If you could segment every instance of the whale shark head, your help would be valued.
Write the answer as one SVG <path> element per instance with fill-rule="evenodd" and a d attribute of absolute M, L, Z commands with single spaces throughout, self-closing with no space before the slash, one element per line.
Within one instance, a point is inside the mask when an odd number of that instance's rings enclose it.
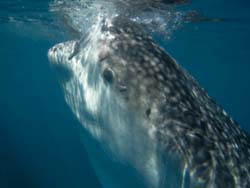
<path fill-rule="evenodd" d="M 148 187 L 157 186 L 162 180 L 158 173 L 165 174 L 160 170 L 164 168 L 160 161 L 161 155 L 158 151 L 157 141 L 155 141 L 155 122 L 158 112 L 156 107 L 158 103 L 164 99 L 155 87 L 160 87 L 160 82 L 165 78 L 161 73 L 160 55 L 162 50 L 154 44 L 150 38 L 143 32 L 141 28 L 130 21 L 118 17 L 111 20 L 101 20 L 91 28 L 91 31 L 80 40 L 67 41 L 56 45 L 49 50 L 48 55 L 51 64 L 57 71 L 60 83 L 63 89 L 66 101 L 78 119 L 93 139 L 100 143 L 103 149 L 111 158 L 134 168 L 136 172 L 146 180 L 145 183 Z M 155 54 L 159 54 L 158 58 Z"/>
<path fill-rule="evenodd" d="M 172 57 L 161 48 L 134 22 L 118 16 L 110 19 L 99 19 L 86 35 L 79 40 L 65 42 L 56 45 L 49 50 L 48 55 L 53 67 L 55 67 L 59 76 L 59 80 L 64 91 L 66 101 L 91 138 L 98 144 L 103 153 L 94 152 L 96 171 L 105 188 L 108 175 L 112 183 L 122 176 L 122 180 L 112 187 L 132 187 L 126 184 L 136 179 L 140 183 L 135 187 L 183 187 L 190 185 L 190 187 L 244 187 L 249 181 L 250 168 L 249 164 L 249 142 L 245 134 L 224 111 L 217 105 L 188 73 L 178 65 Z M 110 164 L 115 161 L 128 167 L 129 171 L 119 176 Z M 105 155 L 113 161 L 107 166 L 107 162 L 101 158 Z M 238 165 L 237 161 L 240 157 L 244 161 L 243 165 Z M 93 145 L 88 144 L 89 151 Z M 239 172 L 244 172 L 246 176 L 239 174 Z"/>

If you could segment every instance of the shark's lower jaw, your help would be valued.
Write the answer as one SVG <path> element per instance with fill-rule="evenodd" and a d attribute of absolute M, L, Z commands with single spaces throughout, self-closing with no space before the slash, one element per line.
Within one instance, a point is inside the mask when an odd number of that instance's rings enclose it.
<path fill-rule="evenodd" d="M 71 79 L 73 75 L 72 71 L 66 66 L 61 64 L 62 65 L 58 64 L 54 64 L 50 66 L 52 66 L 52 67 L 55 71 L 57 75 L 57 77 L 60 83 L 64 84 L 65 83 L 71 80 Z"/>

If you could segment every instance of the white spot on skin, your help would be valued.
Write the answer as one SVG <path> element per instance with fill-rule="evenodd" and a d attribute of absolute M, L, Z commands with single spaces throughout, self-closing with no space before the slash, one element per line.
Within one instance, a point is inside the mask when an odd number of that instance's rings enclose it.
<path fill-rule="evenodd" d="M 226 114 L 225 110 L 222 110 L 223 115 L 227 116 L 227 112 Z"/>
<path fill-rule="evenodd" d="M 154 125 L 150 125 L 149 131 L 149 135 L 153 140 L 155 138 L 155 134 L 157 130 L 155 126 Z"/>
<path fill-rule="evenodd" d="M 137 41 L 136 43 L 136 40 L 132 39 L 131 41 L 130 39 L 130 43 L 133 45 L 136 45 Z"/>
<path fill-rule="evenodd" d="M 150 63 L 152 66 L 156 66 L 156 62 L 152 60 L 151 59 Z"/>
<path fill-rule="evenodd" d="M 145 55 L 143 56 L 145 61 L 149 61 L 150 59 L 151 58 L 147 55 Z"/>
<path fill-rule="evenodd" d="M 192 92 L 197 99 L 198 95 L 195 89 L 193 89 Z"/>
<path fill-rule="evenodd" d="M 169 87 L 164 87 L 164 91 L 167 95 L 168 93 L 169 95 L 170 91 Z"/>
<path fill-rule="evenodd" d="M 160 81 L 164 81 L 164 77 L 160 74 L 155 75 L 157 76 L 157 77 Z"/>

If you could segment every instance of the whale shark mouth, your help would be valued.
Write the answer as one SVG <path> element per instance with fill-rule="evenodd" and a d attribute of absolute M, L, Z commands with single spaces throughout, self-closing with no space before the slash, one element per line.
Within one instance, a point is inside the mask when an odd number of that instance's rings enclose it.
<path fill-rule="evenodd" d="M 52 66 L 53 68 L 56 72 L 58 79 L 61 83 L 64 83 L 68 81 L 72 78 L 72 74 L 73 74 L 71 70 L 66 66 L 61 64 L 53 64 Z"/>

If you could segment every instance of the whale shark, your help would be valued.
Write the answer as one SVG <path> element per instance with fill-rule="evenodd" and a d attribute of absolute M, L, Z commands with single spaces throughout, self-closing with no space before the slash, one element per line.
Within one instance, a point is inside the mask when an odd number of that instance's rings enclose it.
<path fill-rule="evenodd" d="M 164 49 L 157 44 L 136 22 L 121 16 L 115 16 L 111 18 L 99 18 L 86 35 L 79 40 L 73 40 L 60 43 L 49 49 L 48 57 L 58 76 L 67 103 L 82 126 L 84 131 L 83 139 L 94 169 L 103 187 L 123 188 L 127 187 L 162 188 L 195 188 L 199 187 L 210 188 L 241 188 L 250 187 L 250 152 L 249 137 L 241 128 L 207 93 L 191 75 Z"/>

